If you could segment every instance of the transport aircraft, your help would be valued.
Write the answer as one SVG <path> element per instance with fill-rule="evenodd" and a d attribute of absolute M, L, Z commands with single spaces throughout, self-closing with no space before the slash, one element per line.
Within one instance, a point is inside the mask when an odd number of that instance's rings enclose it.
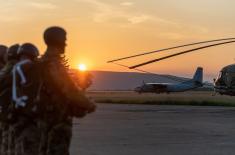
<path fill-rule="evenodd" d="M 141 94 L 142 93 L 158 93 L 156 94 L 165 93 L 178 92 L 182 92 L 198 88 L 203 86 L 203 69 L 202 67 L 198 67 L 192 79 L 189 80 L 184 82 L 178 83 L 143 83 L 143 85 L 139 87 L 135 88 L 135 91 Z"/>

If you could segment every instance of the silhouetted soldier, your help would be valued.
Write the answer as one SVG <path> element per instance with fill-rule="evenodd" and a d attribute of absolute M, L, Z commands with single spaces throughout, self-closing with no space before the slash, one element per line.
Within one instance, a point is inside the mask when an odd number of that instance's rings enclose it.
<path fill-rule="evenodd" d="M 47 46 L 47 50 L 42 58 L 42 62 L 44 67 L 44 74 L 42 75 L 44 78 L 44 83 L 43 88 L 41 92 L 41 101 L 43 109 L 42 110 L 41 129 L 45 131 L 42 135 L 41 148 L 42 151 L 41 154 L 45 155 L 69 155 L 69 149 L 72 133 L 72 117 L 81 117 L 90 112 L 94 111 L 96 107 L 76 86 L 70 76 L 68 72 L 69 69 L 65 60 L 64 55 L 66 44 L 66 33 L 64 29 L 59 27 L 49 27 L 44 33 L 44 40 Z"/>
<path fill-rule="evenodd" d="M 7 51 L 7 47 L 4 45 L 0 45 L 0 70 L 4 67 L 5 63 L 5 56 Z M 2 123 L 0 119 L 0 144 L 2 144 Z M 1 108 L 0 111 L 1 113 Z"/>
<path fill-rule="evenodd" d="M 18 51 L 19 61 L 14 67 L 12 72 L 13 76 L 12 87 L 12 105 L 11 110 L 13 117 L 15 121 L 12 127 L 14 133 L 14 145 L 15 143 L 14 155 L 39 155 L 40 137 L 40 130 L 38 127 L 38 121 L 37 116 L 38 108 L 35 100 L 37 93 L 39 85 L 39 80 L 35 80 L 40 76 L 37 67 L 37 57 L 39 56 L 39 52 L 36 46 L 30 43 L 26 43 L 19 47 Z"/>
<path fill-rule="evenodd" d="M 1 150 L 0 154 L 3 155 L 10 155 L 12 154 L 11 150 L 14 149 L 14 143 L 11 142 L 14 140 L 10 139 L 12 136 L 11 130 L 12 120 L 9 111 L 9 106 L 11 103 L 12 83 L 12 72 L 13 66 L 17 63 L 18 59 L 17 50 L 18 52 L 19 44 L 15 44 L 15 45 L 10 46 L 7 51 L 5 56 L 6 60 L 6 62 L 5 66 L 1 69 L 0 74 L 0 84 L 1 82 L 0 89 L 0 105 L 1 107 L 0 120 L 2 124 L 2 134 L 1 138 L 2 138 L 1 146 Z"/>
<path fill-rule="evenodd" d="M 3 45 L 0 45 L 0 68 L 1 70 L 4 66 L 6 62 L 5 57 L 7 50 L 7 46 Z"/>

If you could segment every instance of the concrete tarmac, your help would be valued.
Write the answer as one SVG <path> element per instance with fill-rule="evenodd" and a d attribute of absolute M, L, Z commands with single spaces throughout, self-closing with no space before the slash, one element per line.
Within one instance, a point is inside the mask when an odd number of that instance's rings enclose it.
<path fill-rule="evenodd" d="M 74 126 L 73 137 L 71 147 L 71 155 L 235 155 L 235 108 L 227 107 L 208 107 L 186 106 L 131 105 L 103 104 L 99 104 L 98 109 L 95 113 L 90 115 L 83 119 L 79 120 L 74 120 Z"/>

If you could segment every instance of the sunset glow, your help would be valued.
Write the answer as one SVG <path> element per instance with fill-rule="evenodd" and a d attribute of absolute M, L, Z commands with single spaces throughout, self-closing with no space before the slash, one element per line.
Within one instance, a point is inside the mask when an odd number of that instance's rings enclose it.
<path fill-rule="evenodd" d="M 106 63 L 109 60 L 127 56 L 183 44 L 207 40 L 231 37 L 234 37 L 235 33 L 234 7 L 235 1 L 196 0 L 183 0 L 179 1 L 169 0 L 160 1 L 152 0 L 145 1 L 141 0 L 114 0 L 110 1 L 106 0 L 72 0 L 68 1 L 62 0 L 42 0 L 38 1 L 26 0 L 16 0 L 6 1 L 0 0 L 2 9 L 0 11 L 0 28 L 1 40 L 0 44 L 11 45 L 17 43 L 31 42 L 37 45 L 42 55 L 46 49 L 42 35 L 43 31 L 49 26 L 56 25 L 64 27 L 68 33 L 67 42 L 66 55 L 72 68 L 77 68 L 77 62 L 81 60 L 89 65 L 89 69 L 96 70 L 121 71 L 133 71 L 128 69 Z M 175 58 L 170 59 L 139 68 L 149 71 L 161 74 L 186 75 L 191 75 L 198 66 L 203 66 L 206 72 L 206 76 L 215 77 L 221 68 L 229 64 L 234 63 L 235 51 L 235 44 L 228 45 L 207 49 Z M 129 66 L 160 57 L 169 53 L 182 51 L 183 49 L 167 52 L 159 53 L 136 59 L 131 59 L 119 63 Z"/>
<path fill-rule="evenodd" d="M 79 64 L 78 67 L 79 70 L 82 71 L 86 71 L 87 70 L 87 66 L 84 64 Z"/>

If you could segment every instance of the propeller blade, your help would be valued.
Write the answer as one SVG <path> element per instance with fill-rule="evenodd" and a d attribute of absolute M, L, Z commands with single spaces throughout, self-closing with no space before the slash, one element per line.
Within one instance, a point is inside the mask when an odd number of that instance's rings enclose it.
<path fill-rule="evenodd" d="M 154 51 L 148 52 L 147 52 L 140 54 L 130 56 L 116 59 L 109 61 L 106 63 L 110 63 L 118 61 L 132 58 L 146 55 L 158 52 L 170 50 L 184 47 L 195 45 L 207 43 L 214 42 L 223 41 L 230 40 L 234 40 L 235 38 L 223 38 L 225 39 L 220 39 L 205 41 L 193 43 L 183 45 L 172 47 L 162 49 Z"/>
<path fill-rule="evenodd" d="M 156 59 L 152 60 L 139 64 L 129 67 L 129 69 L 135 69 L 135 68 L 143 66 L 149 64 L 159 61 L 173 57 L 188 53 L 202 49 L 208 48 L 210 47 L 217 46 L 225 44 L 233 43 L 235 42 L 234 40 L 232 41 L 225 42 L 213 44 L 205 46 L 203 46 L 196 48 L 188 50 L 174 54 L 163 57 Z"/>

